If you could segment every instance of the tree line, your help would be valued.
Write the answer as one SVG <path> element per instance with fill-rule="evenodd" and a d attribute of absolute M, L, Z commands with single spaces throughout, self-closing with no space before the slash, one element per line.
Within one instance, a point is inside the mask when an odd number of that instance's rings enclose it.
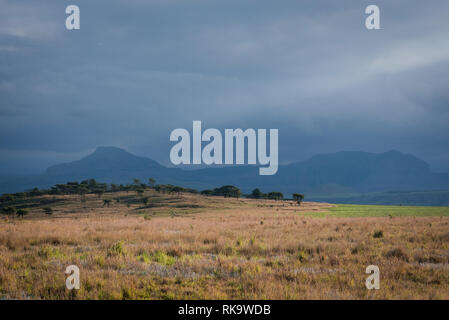
<path fill-rule="evenodd" d="M 3 194 L 0 198 L 0 203 L 3 213 L 10 215 L 17 215 L 22 217 L 29 212 L 24 209 L 17 209 L 12 206 L 7 206 L 9 203 L 31 197 L 46 195 L 80 195 L 84 203 L 86 194 L 95 194 L 101 197 L 104 193 L 125 192 L 135 192 L 142 197 L 146 189 L 152 189 L 159 193 L 168 194 L 177 194 L 186 193 L 199 194 L 207 196 L 219 196 L 237 198 L 243 197 L 257 199 L 263 199 L 284 200 L 284 196 L 282 192 L 275 191 L 264 193 L 257 188 L 253 190 L 250 194 L 244 195 L 238 187 L 231 185 L 227 185 L 216 188 L 199 191 L 195 189 L 182 187 L 169 184 L 156 184 L 155 179 L 149 177 L 148 183 L 144 183 L 139 179 L 133 179 L 133 184 L 110 184 L 97 182 L 95 179 L 87 179 L 80 182 L 68 182 L 64 184 L 57 184 L 48 189 L 43 189 L 35 188 L 28 191 L 9 194 Z M 300 205 L 304 198 L 304 194 L 294 193 L 292 198 Z M 43 209 L 46 214 L 52 214 L 52 209 L 47 207 Z M 109 207 L 111 200 L 106 199 L 103 204 Z"/>

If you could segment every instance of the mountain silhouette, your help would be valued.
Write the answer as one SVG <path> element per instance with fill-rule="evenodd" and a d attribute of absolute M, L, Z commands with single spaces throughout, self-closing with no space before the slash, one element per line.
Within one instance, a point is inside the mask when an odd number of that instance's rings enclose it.
<path fill-rule="evenodd" d="M 134 155 L 122 149 L 114 147 L 98 147 L 93 153 L 79 160 L 68 163 L 60 164 L 49 167 L 44 174 L 48 176 L 59 177 L 65 176 L 69 177 L 73 180 L 85 179 L 91 176 L 101 178 L 108 182 L 113 182 L 115 181 L 125 183 L 130 181 L 131 176 L 153 173 L 158 175 L 162 174 L 166 174 L 171 170 L 148 158 L 140 157 Z"/>
<path fill-rule="evenodd" d="M 294 192 L 299 192 L 317 196 L 330 195 L 409 190 L 432 190 L 449 188 L 449 174 L 432 172 L 429 165 L 424 161 L 412 155 L 405 154 L 394 150 L 379 154 L 357 151 L 345 151 L 334 153 L 316 155 L 304 161 L 280 166 L 277 174 L 273 176 L 260 176 L 258 172 L 259 166 L 231 166 L 218 168 L 214 167 L 195 170 L 185 170 L 178 168 L 168 168 L 151 159 L 137 156 L 117 147 L 98 147 L 93 153 L 79 160 L 49 167 L 42 175 L 4 178 L 0 179 L 0 193 L 23 191 L 34 187 L 47 188 L 55 184 L 94 178 L 98 181 L 119 184 L 131 183 L 135 177 L 146 183 L 151 176 L 159 183 L 169 183 L 201 190 L 228 184 L 236 185 L 247 193 L 257 187 L 264 191 L 280 191 L 288 195 Z"/>

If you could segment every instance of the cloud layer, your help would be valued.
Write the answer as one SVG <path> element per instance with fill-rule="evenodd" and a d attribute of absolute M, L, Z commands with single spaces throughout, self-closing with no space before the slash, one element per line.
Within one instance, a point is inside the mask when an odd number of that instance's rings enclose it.
<path fill-rule="evenodd" d="M 222 128 L 280 128 L 280 162 L 284 163 L 303 159 L 316 153 L 346 150 L 358 150 L 378 152 L 394 149 L 415 154 L 429 161 L 436 170 L 449 170 L 449 37 L 449 3 L 444 0 L 420 1 L 414 0 L 376 1 L 381 9 L 381 30 L 369 31 L 364 28 L 365 8 L 371 1 L 328 0 L 286 1 L 135 0 L 73 1 L 81 9 L 81 31 L 65 30 L 65 3 L 58 1 L 26 1 L 0 0 L 0 174 L 43 170 L 45 166 L 88 153 L 98 145 L 112 145 L 168 163 L 171 130 L 179 127 L 190 128 L 193 120 L 202 120 L 204 126 Z"/>

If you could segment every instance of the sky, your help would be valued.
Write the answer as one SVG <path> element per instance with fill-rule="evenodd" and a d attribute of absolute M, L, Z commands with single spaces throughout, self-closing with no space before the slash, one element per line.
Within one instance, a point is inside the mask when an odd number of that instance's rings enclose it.
<path fill-rule="evenodd" d="M 279 128 L 279 163 L 302 161 L 315 154 L 354 150 L 380 153 L 393 149 L 413 154 L 427 161 L 435 172 L 449 171 L 449 2 L 445 0 L 370 0 L 270 0 L 69 0 L 0 0 L 0 175 L 37 173 L 54 164 L 75 160 L 90 153 L 98 146 L 117 146 L 169 166 L 170 132 L 178 127 L 192 130 L 192 120 L 201 120 L 204 128 Z M 365 9 L 370 3 L 380 7 L 381 30 L 367 30 Z M 65 8 L 72 4 L 80 6 L 81 30 L 67 30 Z"/>

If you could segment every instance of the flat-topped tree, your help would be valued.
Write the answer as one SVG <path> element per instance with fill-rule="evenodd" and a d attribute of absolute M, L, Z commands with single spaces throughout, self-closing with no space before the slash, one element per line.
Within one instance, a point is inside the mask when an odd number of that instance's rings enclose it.
<path fill-rule="evenodd" d="M 280 192 L 270 192 L 268 195 L 268 197 L 269 199 L 280 200 L 284 198 L 283 194 Z"/>
<path fill-rule="evenodd" d="M 240 189 L 234 186 L 230 185 L 226 185 L 219 188 L 214 189 L 213 191 L 213 195 L 220 195 L 226 197 L 234 197 L 238 198 L 241 196 L 241 192 Z"/>
<path fill-rule="evenodd" d="M 209 196 L 213 194 L 213 190 L 207 189 L 208 190 L 203 190 L 199 193 L 206 196 Z"/>
<path fill-rule="evenodd" d="M 304 196 L 304 195 L 299 193 L 295 193 L 293 194 L 293 198 L 296 202 L 297 200 L 298 205 L 301 205 L 302 200 L 303 202 Z"/>

